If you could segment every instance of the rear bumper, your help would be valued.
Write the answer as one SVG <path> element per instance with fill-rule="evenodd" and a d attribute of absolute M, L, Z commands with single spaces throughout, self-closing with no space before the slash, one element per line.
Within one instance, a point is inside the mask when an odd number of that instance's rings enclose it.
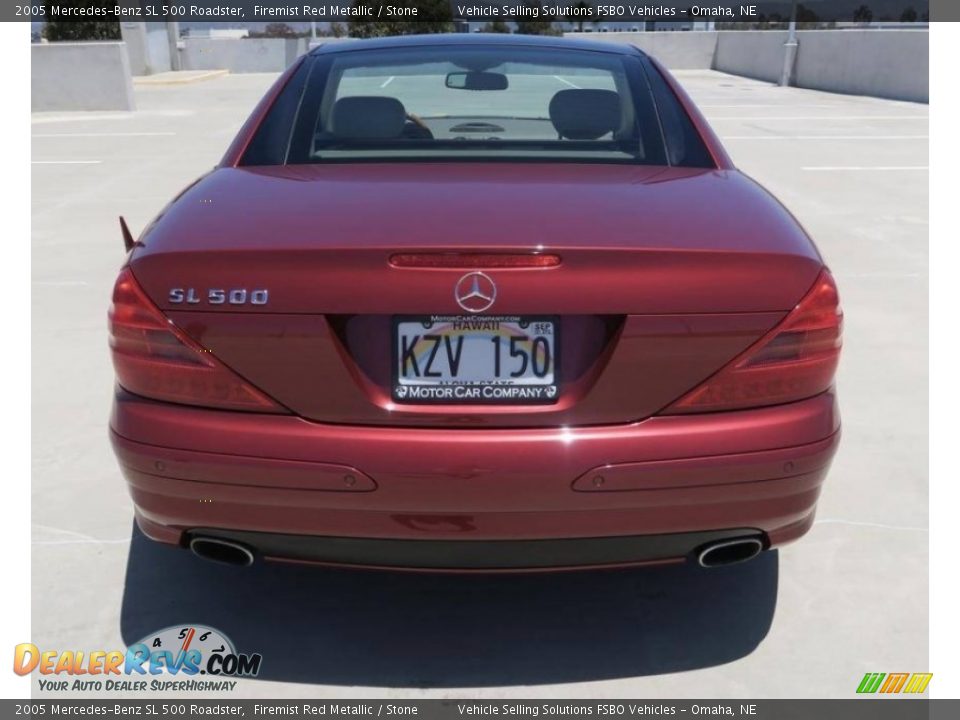
<path fill-rule="evenodd" d="M 275 559 L 452 569 L 547 567 L 621 564 L 682 559 L 703 540 L 728 538 L 730 532 L 761 534 L 769 547 L 800 537 L 811 525 L 821 485 L 839 441 L 839 418 L 833 393 L 775 408 L 697 416 L 656 417 L 634 424 L 602 427 L 492 430 L 444 430 L 323 425 L 293 417 L 221 412 L 158 403 L 117 391 L 110 434 L 144 532 L 155 540 L 182 545 L 189 532 L 199 530 L 257 542 L 263 555 Z"/>
<path fill-rule="evenodd" d="M 587 567 L 619 567 L 640 564 L 670 563 L 696 557 L 699 550 L 710 544 L 735 539 L 756 538 L 765 546 L 765 538 L 757 530 L 737 529 L 652 535 L 525 540 L 425 540 L 325 537 L 198 528 L 189 532 L 188 536 L 220 539 L 242 544 L 262 559 L 339 566 L 391 569 L 413 569 L 449 572 L 494 571 L 498 572 L 573 569 Z"/>

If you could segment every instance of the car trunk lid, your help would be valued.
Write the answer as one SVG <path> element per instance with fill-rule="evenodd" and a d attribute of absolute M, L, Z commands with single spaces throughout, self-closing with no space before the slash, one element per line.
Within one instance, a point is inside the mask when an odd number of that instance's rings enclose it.
<path fill-rule="evenodd" d="M 776 324 L 813 283 L 823 263 L 797 223 L 761 188 L 737 172 L 606 165 L 393 163 L 218 170 L 184 193 L 147 232 L 132 256 L 132 270 L 151 298 L 177 325 L 242 376 L 298 414 L 323 422 L 426 425 L 507 426 L 603 424 L 639 420 L 657 411 L 722 367 Z M 396 315 L 464 315 L 455 291 L 464 275 L 476 270 L 476 253 L 533 257 L 549 253 L 560 260 L 555 266 L 481 269 L 496 285 L 496 301 L 484 314 L 559 318 L 560 393 L 554 402 L 542 405 L 473 406 L 397 404 L 391 393 L 391 319 Z M 400 267 L 390 260 L 396 253 L 465 258 L 438 268 L 429 262 Z"/>

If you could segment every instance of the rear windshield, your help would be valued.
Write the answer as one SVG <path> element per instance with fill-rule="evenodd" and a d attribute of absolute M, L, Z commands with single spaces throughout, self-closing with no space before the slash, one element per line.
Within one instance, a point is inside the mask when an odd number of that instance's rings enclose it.
<path fill-rule="evenodd" d="M 686 154 L 699 166 L 709 165 L 709 156 L 698 137 L 685 134 L 688 143 L 700 144 L 700 153 L 676 153 L 669 146 L 678 129 L 662 127 L 664 117 L 673 124 L 690 122 L 667 88 L 649 84 L 640 56 L 562 49 L 438 46 L 330 53 L 310 56 L 279 97 L 258 130 L 242 160 L 242 165 L 260 165 L 376 161 L 490 160 L 611 162 L 657 165 L 682 164 Z M 669 112 L 658 111 L 657 104 L 670 103 Z"/>

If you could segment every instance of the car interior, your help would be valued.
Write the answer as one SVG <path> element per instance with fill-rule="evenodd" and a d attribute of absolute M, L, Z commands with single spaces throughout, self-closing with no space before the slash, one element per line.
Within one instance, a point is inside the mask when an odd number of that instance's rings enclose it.
<path fill-rule="evenodd" d="M 397 98 L 385 96 L 351 96 L 338 99 L 333 106 L 329 132 L 320 134 L 320 140 L 334 139 L 343 140 L 435 139 L 435 129 L 439 135 L 463 140 L 482 138 L 498 140 L 497 134 L 506 133 L 508 124 L 521 131 L 528 125 L 543 126 L 541 119 L 499 118 L 494 122 L 488 119 L 438 118 L 423 119 L 409 112 Z M 555 139 L 586 140 L 597 140 L 606 136 L 613 137 L 629 133 L 630 128 L 617 92 L 603 89 L 564 89 L 555 93 L 549 103 L 549 119 Z"/>

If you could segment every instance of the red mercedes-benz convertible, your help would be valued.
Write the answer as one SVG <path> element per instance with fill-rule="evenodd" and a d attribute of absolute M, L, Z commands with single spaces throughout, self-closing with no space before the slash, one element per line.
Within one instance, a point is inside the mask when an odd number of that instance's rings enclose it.
<path fill-rule="evenodd" d="M 216 168 L 186 189 L 133 241 L 114 290 L 108 322 L 117 383 L 110 434 L 144 534 L 155 540 L 190 548 L 201 557 L 239 564 L 268 560 L 450 571 L 545 570 L 691 560 L 707 567 L 738 562 L 803 535 L 813 522 L 818 495 L 838 443 L 840 423 L 833 386 L 840 352 L 842 316 L 834 281 L 810 238 L 776 199 L 735 167 L 690 99 L 658 62 L 630 46 L 519 36 L 455 35 L 344 42 L 323 46 L 298 60 L 266 94 Z"/>

